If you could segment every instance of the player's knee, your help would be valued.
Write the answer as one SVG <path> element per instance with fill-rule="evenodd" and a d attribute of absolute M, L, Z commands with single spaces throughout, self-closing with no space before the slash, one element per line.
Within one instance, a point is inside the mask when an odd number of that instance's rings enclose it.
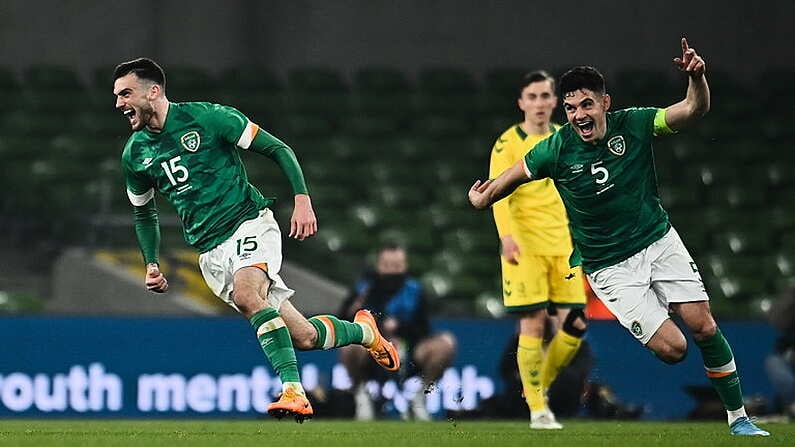
<path fill-rule="evenodd" d="M 713 336 L 717 333 L 717 325 L 714 320 L 714 319 L 710 318 L 703 323 L 692 329 L 692 333 L 693 337 L 697 340 L 703 340 Z"/>
<path fill-rule="evenodd" d="M 681 362 L 686 358 L 687 348 L 686 340 L 683 337 L 682 339 L 665 345 L 655 352 L 658 358 L 659 358 L 664 362 L 668 364 L 676 364 Z"/>
<path fill-rule="evenodd" d="M 585 315 L 582 309 L 573 309 L 567 314 L 562 327 L 565 332 L 573 336 L 581 338 L 585 333 L 587 326 Z"/>
<path fill-rule="evenodd" d="M 264 308 L 262 301 L 255 292 L 244 288 L 237 289 L 232 295 L 232 300 L 243 315 L 249 316 Z"/>

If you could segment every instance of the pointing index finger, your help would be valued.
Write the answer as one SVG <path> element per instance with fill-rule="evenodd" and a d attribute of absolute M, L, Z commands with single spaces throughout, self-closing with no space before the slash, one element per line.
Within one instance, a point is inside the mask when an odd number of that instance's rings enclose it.
<path fill-rule="evenodd" d="M 681 41 L 681 45 L 683 53 L 687 51 L 689 48 L 687 41 L 688 40 L 684 37 L 682 37 Z"/>

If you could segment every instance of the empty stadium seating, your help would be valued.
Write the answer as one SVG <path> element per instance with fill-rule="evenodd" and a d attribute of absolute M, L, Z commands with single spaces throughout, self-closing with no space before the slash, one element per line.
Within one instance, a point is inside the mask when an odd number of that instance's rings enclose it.
<path fill-rule="evenodd" d="M 168 68 L 168 93 L 172 100 L 212 100 L 235 106 L 292 146 L 303 164 L 320 224 L 319 236 L 305 242 L 286 241 L 286 257 L 346 283 L 355 277 L 376 245 L 388 239 L 403 242 L 410 249 L 412 270 L 421 277 L 435 297 L 449 299 L 450 307 L 473 312 L 477 295 L 499 292 L 498 241 L 490 213 L 471 210 L 465 193 L 474 178 L 486 176 L 491 145 L 500 132 L 520 119 L 513 100 L 521 68 L 494 68 L 480 77 L 456 67 L 429 67 L 413 77 L 393 67 L 365 67 L 348 75 L 327 67 L 298 67 L 281 77 L 265 69 L 229 69 L 217 74 L 186 66 Z M 661 139 L 654 152 L 663 203 L 699 265 L 718 311 L 731 317 L 753 314 L 755 301 L 774 295 L 784 279 L 795 277 L 795 212 L 790 202 L 795 198 L 795 154 L 785 136 L 788 112 L 781 99 L 792 97 L 795 72 L 770 70 L 759 83 L 742 83 L 721 72 L 712 75 L 713 109 L 703 122 L 677 136 Z M 130 226 L 102 227 L 116 215 L 129 220 L 130 211 L 118 168 L 118 157 L 130 130 L 120 115 L 113 110 L 109 71 L 105 68 L 82 74 L 61 66 L 35 66 L 20 70 L 0 66 L 0 90 L 7 105 L 0 113 L 0 186 L 5 192 L 0 199 L 3 221 L 34 225 L 47 234 L 51 243 L 78 243 L 113 248 L 126 248 L 135 243 Z M 668 73 L 649 70 L 626 70 L 608 80 L 618 105 L 664 105 L 680 97 L 684 85 Z M 250 182 L 281 198 L 274 209 L 283 227 L 288 223 L 292 207 L 289 186 L 276 165 L 262 157 L 245 153 Z M 172 246 L 184 247 L 177 226 L 169 229 L 166 237 Z M 755 132 L 735 121 L 752 109 Z M 754 93 L 770 102 L 769 110 L 747 102 Z M 161 200 L 159 205 L 170 222 L 174 212 Z"/>

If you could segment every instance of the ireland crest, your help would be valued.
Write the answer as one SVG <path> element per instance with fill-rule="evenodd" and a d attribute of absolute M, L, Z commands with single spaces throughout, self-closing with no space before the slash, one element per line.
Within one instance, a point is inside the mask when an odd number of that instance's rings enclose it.
<path fill-rule="evenodd" d="M 617 156 L 622 156 L 626 150 L 626 146 L 625 141 L 622 135 L 618 135 L 613 137 L 608 140 L 607 145 L 610 152 Z"/>
<path fill-rule="evenodd" d="M 631 327 L 631 332 L 637 337 L 641 337 L 643 334 L 643 330 L 640 323 L 637 320 L 632 322 Z"/>
<path fill-rule="evenodd" d="M 196 131 L 190 131 L 181 136 L 180 141 L 183 147 L 187 150 L 191 152 L 195 152 L 199 148 L 200 144 L 200 134 Z"/>

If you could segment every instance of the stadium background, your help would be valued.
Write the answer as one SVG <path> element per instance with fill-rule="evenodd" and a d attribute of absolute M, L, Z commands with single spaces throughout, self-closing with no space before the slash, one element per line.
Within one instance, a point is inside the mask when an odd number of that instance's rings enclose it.
<path fill-rule="evenodd" d="M 205 290 L 174 217 L 163 200 L 165 272 L 178 287 L 168 298 L 152 297 L 140 291 L 140 269 L 129 209 L 118 170 L 118 153 L 129 132 L 123 119 L 111 108 L 110 73 L 117 62 L 143 55 L 155 58 L 166 68 L 170 100 L 209 100 L 234 105 L 295 148 L 307 174 L 322 231 L 312 241 L 286 244 L 287 274 L 299 292 L 298 304 L 309 311 L 331 311 L 380 239 L 399 239 L 409 246 L 413 270 L 428 287 L 440 324 L 465 322 L 464 334 L 498 314 L 499 287 L 496 236 L 489 214 L 469 210 L 465 194 L 472 179 L 486 174 L 489 147 L 500 131 L 520 117 L 514 109 L 515 79 L 523 70 L 544 67 L 557 74 L 574 64 L 594 64 L 604 72 L 616 105 L 667 105 L 681 98 L 686 82 L 670 63 L 684 34 L 706 59 L 713 100 L 711 113 L 695 127 L 656 144 L 657 169 L 664 203 L 699 264 L 719 318 L 738 324 L 737 350 L 763 350 L 755 362 L 740 367 L 749 388 L 770 397 L 760 358 L 772 349 L 772 329 L 764 325 L 765 312 L 795 274 L 795 216 L 790 203 L 795 196 L 794 156 L 788 125 L 795 117 L 789 103 L 795 92 L 791 22 L 795 14 L 792 2 L 670 2 L 653 6 L 621 1 L 578 7 L 563 3 L 446 1 L 368 2 L 364 1 L 220 2 L 51 2 L 13 0 L 0 4 L 0 188 L 0 306 L 7 326 L 47 334 L 42 328 L 64 326 L 80 332 L 73 315 L 140 316 L 127 321 L 132 332 L 158 322 L 157 315 L 229 314 Z M 88 365 L 114 350 L 63 359 L 59 367 L 42 363 L 54 349 L 44 337 L 27 343 L 20 331 L 6 332 L 7 347 L 26 346 L 25 356 L 12 349 L 0 362 L 0 376 L 66 373 L 72 365 Z M 261 190 L 289 198 L 286 181 L 269 161 L 248 157 L 249 175 Z M 628 336 L 600 339 L 597 326 L 593 342 L 642 353 Z M 634 380 L 628 377 L 610 377 L 624 399 L 639 399 L 638 391 L 620 387 Z M 100 318 L 95 332 L 83 336 L 103 340 L 116 320 Z M 26 393 L 22 376 L 14 376 L 20 385 L 2 390 L 13 397 Z M 642 398 L 653 405 L 666 397 L 662 387 Z M 282 221 L 289 215 L 289 199 L 275 208 Z M 609 355 L 597 359 L 600 368 L 623 360 Z M 656 368 L 651 357 L 637 359 L 640 368 Z M 214 322 L 198 318 L 189 333 Z M 685 376 L 676 386 L 707 379 Z M 500 330 L 510 332 L 511 322 L 504 319 Z M 58 315 L 56 320 L 21 315 Z"/>

